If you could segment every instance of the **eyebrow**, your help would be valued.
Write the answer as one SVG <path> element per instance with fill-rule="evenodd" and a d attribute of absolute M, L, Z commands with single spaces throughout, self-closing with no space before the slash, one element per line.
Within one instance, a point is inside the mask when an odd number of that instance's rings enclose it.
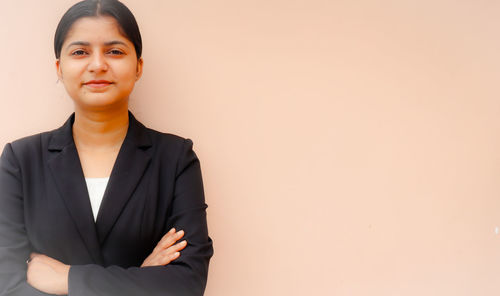
<path fill-rule="evenodd" d="M 118 45 L 122 45 L 128 47 L 126 48 L 130 47 L 125 43 L 121 41 L 117 40 L 112 40 L 114 41 L 109 41 L 104 43 L 105 46 Z M 85 41 L 75 41 L 71 43 L 65 48 L 68 48 L 76 45 L 79 46 L 90 46 L 90 43 Z"/>

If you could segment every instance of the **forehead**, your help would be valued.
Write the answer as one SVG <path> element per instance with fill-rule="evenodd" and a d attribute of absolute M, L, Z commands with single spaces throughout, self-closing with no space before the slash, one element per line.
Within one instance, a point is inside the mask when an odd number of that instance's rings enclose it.
<path fill-rule="evenodd" d="M 74 22 L 65 39 L 64 43 L 75 41 L 101 42 L 108 41 L 111 39 L 116 40 L 121 40 L 126 42 L 130 42 L 121 32 L 120 27 L 116 20 L 112 17 L 108 16 L 98 16 L 96 17 L 87 17 L 81 18 Z"/>

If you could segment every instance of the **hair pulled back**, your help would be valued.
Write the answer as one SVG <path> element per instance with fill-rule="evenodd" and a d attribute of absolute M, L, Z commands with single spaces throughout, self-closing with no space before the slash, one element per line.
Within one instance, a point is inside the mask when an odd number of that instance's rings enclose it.
<path fill-rule="evenodd" d="M 54 40 L 54 48 L 56 59 L 60 58 L 62 47 L 69 31 L 74 23 L 81 18 L 87 17 L 110 16 L 116 20 L 120 28 L 120 32 L 134 45 L 137 57 L 139 59 L 142 53 L 142 40 L 138 25 L 134 16 L 132 13 L 124 4 L 117 0 L 85 0 L 75 4 L 64 14 L 59 23 L 56 30 Z"/>

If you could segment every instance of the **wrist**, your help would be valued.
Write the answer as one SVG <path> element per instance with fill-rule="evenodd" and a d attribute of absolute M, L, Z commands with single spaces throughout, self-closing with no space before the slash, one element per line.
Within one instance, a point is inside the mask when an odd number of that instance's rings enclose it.
<path fill-rule="evenodd" d="M 71 266 L 69 265 L 64 265 L 61 267 L 60 276 L 60 285 L 59 283 L 60 290 L 58 294 L 59 295 L 66 295 L 70 292 L 68 291 L 69 271 Z"/>

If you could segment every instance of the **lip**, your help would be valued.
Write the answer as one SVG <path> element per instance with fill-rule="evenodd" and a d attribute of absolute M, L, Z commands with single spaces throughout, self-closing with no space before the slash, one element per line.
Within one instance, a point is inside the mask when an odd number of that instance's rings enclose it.
<path fill-rule="evenodd" d="M 113 84 L 113 82 L 105 80 L 93 80 L 85 82 L 84 81 L 83 85 L 94 88 L 101 88 L 106 87 L 112 84 Z"/>

